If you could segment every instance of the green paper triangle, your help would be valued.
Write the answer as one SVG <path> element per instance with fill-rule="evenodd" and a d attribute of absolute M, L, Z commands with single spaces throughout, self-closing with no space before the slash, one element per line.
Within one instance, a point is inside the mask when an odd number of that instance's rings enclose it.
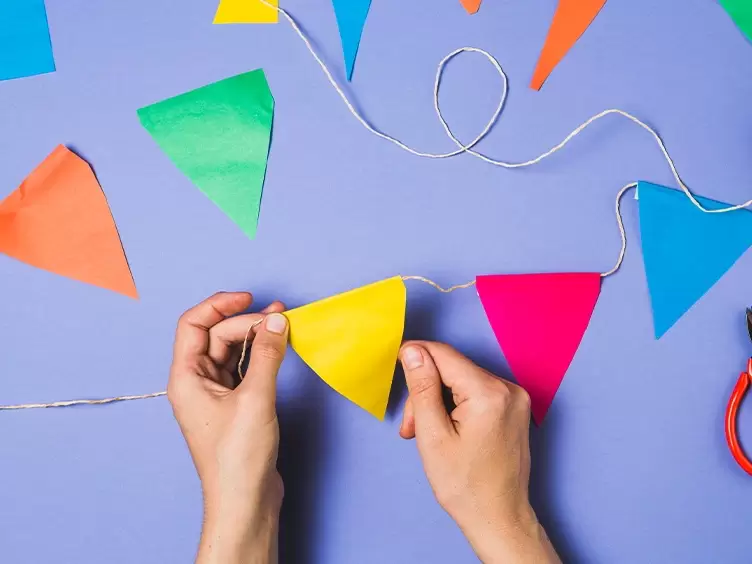
<path fill-rule="evenodd" d="M 752 3 L 748 0 L 721 0 L 720 3 L 747 38 L 752 41 Z"/>
<path fill-rule="evenodd" d="M 262 68 L 222 80 L 142 108 L 137 111 L 141 123 L 177 167 L 251 238 L 255 237 L 269 149 L 274 108 L 274 101 Z"/>

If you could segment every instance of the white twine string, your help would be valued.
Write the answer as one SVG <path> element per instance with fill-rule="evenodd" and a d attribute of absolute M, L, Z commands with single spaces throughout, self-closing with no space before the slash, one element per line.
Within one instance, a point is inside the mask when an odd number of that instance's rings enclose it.
<path fill-rule="evenodd" d="M 617 109 L 606 110 L 588 119 L 565 137 L 563 141 L 537 157 L 524 162 L 512 163 L 491 158 L 473 149 L 490 132 L 503 111 L 508 94 L 508 79 L 498 60 L 485 50 L 473 47 L 462 47 L 445 56 L 439 63 L 435 77 L 433 95 L 435 112 L 447 136 L 458 146 L 457 150 L 445 153 L 432 153 L 416 150 L 394 137 L 380 131 L 370 124 L 355 108 L 294 18 L 287 11 L 264 0 L 258 0 L 263 4 L 278 11 L 285 18 L 302 41 L 350 112 L 363 127 L 373 134 L 416 156 L 435 159 L 451 158 L 463 153 L 467 153 L 492 165 L 510 169 L 527 167 L 538 163 L 559 151 L 589 126 L 604 117 L 615 114 L 626 118 L 650 133 L 660 149 L 679 187 L 698 209 L 706 213 L 726 213 L 746 208 L 752 205 L 752 199 L 740 204 L 718 209 L 705 208 L 682 180 L 674 163 L 660 135 L 651 127 L 627 112 Z M 484 55 L 502 78 L 503 87 L 499 103 L 490 120 L 477 137 L 467 145 L 458 140 L 442 114 L 439 103 L 439 92 L 444 69 L 449 61 L 464 51 Z M 91 400 L 74 400 L 45 403 L 23 404 L 0 406 L 0 411 L 63 407 L 82 405 L 99 405 L 160 397 L 166 395 L 166 390 L 156 393 Z M 629 183 L 617 193 L 615 205 L 616 218 L 621 240 L 621 249 L 615 266 L 610 270 L 601 274 L 603 278 L 613 275 L 620 269 L 626 253 L 627 239 L 620 207 L 624 194 L 632 188 L 637 187 L 637 183 Z M 414 280 L 426 283 L 444 294 L 471 287 L 475 284 L 475 280 L 445 288 L 430 279 L 420 276 L 402 276 L 403 281 Z M 242 378 L 242 364 L 245 358 L 249 335 L 258 322 L 249 327 L 244 340 L 242 353 L 238 368 Z"/>
<path fill-rule="evenodd" d="M 621 247 L 616 264 L 612 269 L 601 274 L 601 278 L 606 278 L 616 273 L 620 269 L 625 257 L 627 245 L 627 238 L 621 211 L 621 201 L 623 197 L 629 190 L 638 186 L 638 183 L 630 183 L 622 188 L 617 194 L 615 201 L 615 213 L 621 240 Z"/>
<path fill-rule="evenodd" d="M 451 293 L 457 290 L 464 289 L 468 288 L 475 285 L 476 281 L 474 280 L 461 284 L 454 285 L 447 288 L 441 286 L 432 280 L 421 276 L 416 276 L 403 276 L 401 277 L 403 281 L 408 281 L 413 280 L 422 282 L 427 284 L 431 286 L 437 290 L 442 293 Z"/>
<path fill-rule="evenodd" d="M 638 183 L 630 183 L 618 191 L 615 201 L 615 213 L 621 241 L 620 251 L 615 266 L 608 271 L 601 274 L 604 279 L 616 273 L 621 267 L 625 257 L 627 246 L 627 237 L 622 215 L 621 210 L 621 202 L 625 194 L 632 188 L 637 188 Z M 476 279 L 465 283 L 454 285 L 447 288 L 443 287 L 431 280 L 421 276 L 402 276 L 403 281 L 414 280 L 426 283 L 443 293 L 450 293 L 462 289 L 470 288 L 476 284 Z"/>
<path fill-rule="evenodd" d="M 147 399 L 159 397 L 167 395 L 165 391 L 148 394 L 138 395 L 119 396 L 110 398 L 92 400 L 88 399 L 60 401 L 48 403 L 23 404 L 0 406 L 0 411 L 30 409 L 68 407 L 80 405 L 101 405 L 119 402 Z"/>
<path fill-rule="evenodd" d="M 474 47 L 461 47 L 451 52 L 440 61 L 435 76 L 433 92 L 433 103 L 436 114 L 446 134 L 459 149 L 444 153 L 433 153 L 417 150 L 396 138 L 377 129 L 357 110 L 313 46 L 308 37 L 289 12 L 264 0 L 258 0 L 263 4 L 278 11 L 288 22 L 324 73 L 327 79 L 354 118 L 369 132 L 416 156 L 433 159 L 449 158 L 466 153 L 492 165 L 508 169 L 514 169 L 532 166 L 555 154 L 591 125 L 610 115 L 617 115 L 625 118 L 639 126 L 651 135 L 666 161 L 677 184 L 694 206 L 705 213 L 726 213 L 746 208 L 752 205 L 752 199 L 741 204 L 715 209 L 705 208 L 681 178 L 664 142 L 656 130 L 628 112 L 618 109 L 605 110 L 589 118 L 570 133 L 558 144 L 540 155 L 527 161 L 514 163 L 492 158 L 472 148 L 486 137 L 498 120 L 504 108 L 509 90 L 508 79 L 499 61 L 487 51 Z M 440 109 L 439 96 L 441 82 L 445 68 L 449 61 L 464 52 L 481 54 L 489 61 L 502 79 L 502 89 L 499 102 L 491 118 L 478 136 L 468 144 L 463 144 L 454 134 Z M 617 272 L 623 261 L 626 248 L 626 235 L 620 212 L 620 201 L 625 191 L 637 185 L 633 183 L 622 189 L 616 196 L 616 217 L 622 241 L 622 248 L 615 267 L 601 275 L 605 278 Z M 440 291 L 445 292 L 471 286 L 473 282 L 451 287 L 447 290 L 435 285 Z"/>

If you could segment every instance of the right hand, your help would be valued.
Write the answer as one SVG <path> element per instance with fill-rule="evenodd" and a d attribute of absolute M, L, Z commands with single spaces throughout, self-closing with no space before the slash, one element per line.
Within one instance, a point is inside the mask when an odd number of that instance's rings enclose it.
<path fill-rule="evenodd" d="M 524 390 L 485 371 L 447 345 L 427 342 L 408 342 L 401 348 L 400 357 L 405 373 L 409 394 L 399 434 L 406 439 L 415 438 L 427 477 L 440 504 L 457 523 L 483 562 L 523 562 L 560 563 L 529 502 L 530 451 L 529 446 L 530 398 Z M 449 414 L 442 398 L 442 384 L 450 389 L 456 406 Z"/>

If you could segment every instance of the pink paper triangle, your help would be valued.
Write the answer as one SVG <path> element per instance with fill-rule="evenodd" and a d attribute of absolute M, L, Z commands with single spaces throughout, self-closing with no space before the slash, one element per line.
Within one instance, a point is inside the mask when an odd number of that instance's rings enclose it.
<path fill-rule="evenodd" d="M 518 382 L 531 396 L 533 417 L 538 426 L 542 423 L 565 374 L 578 348 L 591 317 L 599 295 L 601 276 L 597 273 L 559 273 L 551 274 L 477 276 L 477 290 L 493 330 L 514 376 Z"/>

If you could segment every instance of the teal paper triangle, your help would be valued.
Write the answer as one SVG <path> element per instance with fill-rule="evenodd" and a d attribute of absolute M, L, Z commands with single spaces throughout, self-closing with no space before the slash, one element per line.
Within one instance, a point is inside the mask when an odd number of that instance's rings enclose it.
<path fill-rule="evenodd" d="M 344 55 L 347 79 L 351 80 L 355 61 L 361 39 L 362 33 L 369 10 L 371 2 L 371 0 L 333 0 L 333 5 L 336 17 Z"/>
<path fill-rule="evenodd" d="M 137 110 L 140 122 L 177 167 L 252 239 L 256 232 L 272 128 L 274 101 L 263 71 L 259 69 L 222 80 Z"/>
<path fill-rule="evenodd" d="M 654 327 L 656 338 L 663 336 L 689 308 L 709 290 L 752 244 L 752 213 L 746 210 L 718 214 L 706 213 L 698 209 L 682 191 L 640 181 L 638 188 L 640 227 L 644 262 L 653 312 Z M 706 209 L 721 209 L 729 205 L 698 196 L 698 199 Z"/>

